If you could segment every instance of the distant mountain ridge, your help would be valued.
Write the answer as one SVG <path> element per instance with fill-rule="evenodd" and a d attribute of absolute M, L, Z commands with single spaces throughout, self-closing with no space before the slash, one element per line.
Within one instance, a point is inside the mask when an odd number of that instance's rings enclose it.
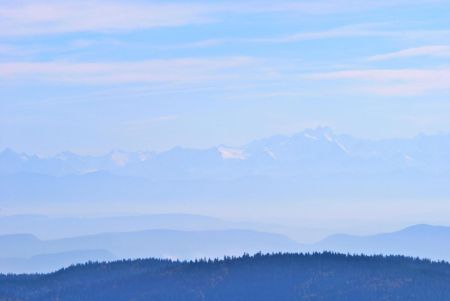
<path fill-rule="evenodd" d="M 0 235 L 0 272 L 49 272 L 72 264 L 90 261 L 101 261 L 113 259 L 145 258 L 152 257 L 178 259 L 211 258 L 220 258 L 227 255 L 239 256 L 245 253 L 252 254 L 260 252 L 266 253 L 277 252 L 318 252 L 329 251 L 350 254 L 383 255 L 401 255 L 450 262 L 450 227 L 445 226 L 415 225 L 395 232 L 364 236 L 359 236 L 340 234 L 330 236 L 316 243 L 310 244 L 302 244 L 281 234 L 243 229 L 184 231 L 165 229 L 151 229 L 143 231 L 102 233 L 68 238 L 48 240 L 42 240 L 31 234 Z M 204 222 L 215 222 L 206 220 Z"/>
<path fill-rule="evenodd" d="M 152 229 L 143 231 L 106 233 L 51 240 L 42 240 L 30 234 L 14 234 L 0 236 L 0 273 L 17 272 L 48 272 L 77 263 L 82 263 L 90 260 L 95 261 L 111 260 L 117 258 L 131 259 L 154 257 L 176 259 L 219 258 L 228 255 L 238 256 L 247 253 L 253 254 L 259 252 L 294 252 L 300 250 L 300 244 L 280 234 L 240 229 L 201 231 L 186 231 L 159 229 Z"/>
<path fill-rule="evenodd" d="M 0 153 L 0 202 L 65 201 L 136 200 L 140 201 L 157 200 L 209 201 L 216 200 L 240 201 L 249 199 L 272 200 L 297 200 L 303 198 L 364 199 L 373 198 L 437 198 L 450 197 L 450 135 L 422 135 L 409 139 L 368 140 L 355 138 L 347 135 L 336 135 L 328 127 L 304 131 L 292 136 L 277 136 L 252 142 L 241 147 L 220 146 L 208 149 L 189 149 L 177 147 L 162 153 L 147 152 L 133 153 L 116 151 L 103 156 L 81 156 L 70 153 L 65 153 L 48 158 L 19 154 L 7 149 Z"/>
<path fill-rule="evenodd" d="M 399 231 L 366 236 L 359 236 L 340 234 L 330 236 L 319 242 L 311 246 L 310 250 L 319 251 L 331 251 L 354 254 L 382 254 L 401 255 L 432 259 L 435 260 L 445 260 L 450 262 L 450 227 L 444 226 L 435 226 L 422 224 L 411 226 Z"/>
<path fill-rule="evenodd" d="M 276 136 L 251 142 L 241 147 L 218 146 L 208 149 L 192 149 L 176 147 L 164 152 L 158 153 L 150 151 L 144 152 L 133 152 L 113 151 L 103 156 L 82 156 L 67 151 L 51 157 L 43 158 L 35 155 L 19 154 L 10 149 L 6 149 L 0 152 L 0 174 L 25 173 L 33 173 L 52 176 L 77 175 L 103 171 L 118 175 L 170 180 L 177 179 L 195 179 L 207 177 L 232 179 L 241 176 L 259 175 L 264 176 L 290 176 L 310 173 L 322 175 L 343 172 L 365 171 L 369 173 L 401 171 L 405 169 L 437 173 L 450 173 L 450 168 L 441 164 L 450 162 L 450 134 L 434 135 L 421 135 L 408 139 L 371 140 L 355 138 L 348 135 L 337 135 L 329 128 L 320 127 L 315 129 L 308 129 L 291 136 Z"/>
<path fill-rule="evenodd" d="M 104 250 L 75 250 L 71 251 L 58 253 L 40 254 L 25 258 L 17 257 L 0 258 L 0 273 L 13 273 L 17 274 L 22 273 L 46 273 L 58 270 L 64 267 L 90 262 L 105 262 L 119 259 L 109 252 Z"/>
<path fill-rule="evenodd" d="M 243 229 L 264 232 L 277 233 L 285 235 L 292 239 L 304 242 L 309 242 L 316 241 L 330 233 L 323 229 L 315 229 L 267 223 L 230 221 L 209 216 L 189 214 L 148 214 L 146 215 L 114 216 L 98 217 L 53 217 L 42 215 L 22 215 L 0 216 L 0 236 L 5 235 L 19 233 L 28 233 L 38 237 L 44 240 L 51 240 L 71 237 L 91 235 L 110 232 L 133 232 L 154 229 L 165 229 L 187 231 L 201 231 L 222 230 Z"/>

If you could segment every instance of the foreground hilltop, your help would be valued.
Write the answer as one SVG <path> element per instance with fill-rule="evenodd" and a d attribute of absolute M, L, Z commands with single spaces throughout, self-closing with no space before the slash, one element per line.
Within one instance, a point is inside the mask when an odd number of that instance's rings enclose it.
<path fill-rule="evenodd" d="M 433 262 L 397 256 L 354 256 L 326 253 L 320 254 L 284 254 L 248 256 L 218 260 L 183 262 L 153 259 L 115 262 L 109 263 L 92 263 L 70 267 L 51 274 L 39 275 L 0 276 L 0 300 L 30 301 L 75 300 L 93 301 L 102 300 L 116 301 L 135 300 L 165 300 L 189 301 L 200 300 L 319 300 L 323 301 L 356 300 L 360 301 L 385 300 L 447 300 L 450 295 L 450 264 Z"/>

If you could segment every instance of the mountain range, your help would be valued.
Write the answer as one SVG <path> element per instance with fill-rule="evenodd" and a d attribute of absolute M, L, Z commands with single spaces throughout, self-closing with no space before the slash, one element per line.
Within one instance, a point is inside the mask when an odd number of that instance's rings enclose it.
<path fill-rule="evenodd" d="M 56 217 L 41 215 L 18 215 L 0 216 L 0 236 L 5 235 L 19 233 L 27 233 L 32 234 L 42 239 L 57 239 L 70 237 L 91 235 L 110 232 L 133 232 L 154 229 L 165 229 L 185 231 L 201 231 L 241 229 L 282 234 L 290 238 L 304 243 L 313 242 L 325 237 L 331 233 L 329 230 L 268 223 L 239 221 L 231 221 L 210 216 L 189 214 L 148 214 L 146 215 L 116 216 L 96 217 Z"/>
<path fill-rule="evenodd" d="M 450 162 L 450 134 L 430 135 L 421 135 L 408 139 L 369 140 L 356 138 L 348 135 L 337 135 L 331 129 L 319 127 L 315 129 L 308 129 L 291 136 L 280 135 L 254 141 L 240 147 L 219 146 L 207 149 L 191 149 L 178 147 L 159 153 L 150 151 L 144 152 L 134 152 L 114 151 L 102 156 L 89 156 L 66 152 L 48 157 L 18 153 L 10 149 L 4 149 L 0 154 L 0 174 L 29 173 L 51 176 L 81 175 L 98 172 L 105 172 L 123 176 L 141 177 L 154 180 L 199 179 L 207 178 L 222 179 L 232 179 L 251 176 L 281 176 L 285 177 L 305 175 L 330 175 L 338 173 L 361 172 L 372 174 L 383 172 L 393 173 L 408 170 L 430 173 L 437 175 L 450 173 L 450 168 L 444 164 Z"/>
<path fill-rule="evenodd" d="M 450 262 L 450 227 L 426 225 L 415 225 L 399 231 L 366 236 L 359 236 L 340 234 L 329 236 L 315 243 L 301 243 L 282 234 L 244 229 L 189 230 L 154 229 L 128 232 L 115 232 L 101 233 L 54 239 L 41 239 L 31 234 L 13 234 L 0 236 L 0 273 L 49 272 L 74 264 L 90 261 L 108 261 L 116 259 L 145 258 L 151 257 L 177 259 L 220 258 L 224 256 L 236 256 L 245 254 L 284 252 L 304 252 L 309 253 L 330 251 L 348 254 L 385 255 L 402 255 Z M 83 225 L 79 223 L 82 232 Z"/>
<path fill-rule="evenodd" d="M 46 157 L 17 153 L 10 149 L 3 150 L 0 154 L 0 203 L 43 201 L 65 201 L 134 200 L 138 201 L 159 200 L 230 200 L 237 201 L 249 199 L 274 200 L 272 199 L 295 200 L 302 198 L 331 198 L 335 199 L 382 198 L 438 198 L 450 196 L 450 134 L 422 135 L 407 139 L 367 140 L 344 135 L 336 135 L 329 127 L 305 130 L 292 136 L 276 136 L 251 142 L 241 147 L 220 146 L 207 149 L 190 149 L 178 147 L 162 152 L 131 152 L 115 151 L 103 156 L 83 156 L 68 152 Z"/>
<path fill-rule="evenodd" d="M 126 259 L 149 258 L 147 257 L 178 259 L 217 258 L 227 255 L 237 256 L 246 253 L 253 254 L 259 252 L 265 253 L 286 251 L 293 252 L 299 250 L 299 243 L 279 234 L 246 230 L 186 231 L 155 229 L 151 230 L 132 232 L 104 233 L 92 235 L 50 240 L 42 240 L 30 234 L 16 234 L 0 236 L 0 273 L 48 272 L 74 264 L 90 261 L 104 261 L 118 258 Z"/>
<path fill-rule="evenodd" d="M 332 251 L 342 253 L 374 255 L 372 254 L 386 254 L 401 255 L 438 260 L 444 260 L 450 262 L 450 227 L 446 226 L 437 226 L 421 224 L 408 227 L 399 231 L 365 236 L 360 236 L 341 234 L 332 235 L 310 246 L 309 250 L 318 251 Z"/>

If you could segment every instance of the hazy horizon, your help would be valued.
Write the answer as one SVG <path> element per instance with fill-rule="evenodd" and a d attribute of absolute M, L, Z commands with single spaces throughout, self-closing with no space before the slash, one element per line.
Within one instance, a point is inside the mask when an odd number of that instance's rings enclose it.
<path fill-rule="evenodd" d="M 369 140 L 334 133 L 331 128 L 306 129 L 292 136 L 274 136 L 250 142 L 240 147 L 230 148 L 220 146 L 210 149 L 173 149 L 159 153 L 112 152 L 95 157 L 64 153 L 42 158 L 16 153 L 0 152 L 1 167 L 0 174 L 8 181 L 1 195 L 0 215 L 29 214 L 75 217 L 181 213 L 206 215 L 233 221 L 276 224 L 307 229 L 316 229 L 319 235 L 336 233 L 367 234 L 396 230 L 415 224 L 448 225 L 450 206 L 447 200 L 450 196 L 445 184 L 450 175 L 446 167 L 450 142 L 450 135 L 423 135 L 409 139 Z M 151 193 L 153 185 L 166 187 L 155 194 Z M 29 192 L 18 192 L 23 185 L 31 187 Z M 92 185 L 102 185 L 100 190 L 90 190 Z M 36 179 L 42 188 L 34 188 Z M 53 190 L 60 191 L 54 196 Z M 88 191 L 80 194 L 77 190 Z M 123 184 L 123 188 L 114 188 Z"/>
<path fill-rule="evenodd" d="M 403 254 L 448 260 L 450 229 L 450 0 L 282 0 L 278 1 L 184 0 L 0 0 L 0 252 L 0 261 L 20 271 L 31 265 L 46 271 L 91 258 L 105 260 L 149 255 L 165 258 L 184 258 L 256 252 L 313 250 L 302 243 L 315 243 L 324 249 Z M 131 244 L 123 248 L 122 239 Z"/>
<path fill-rule="evenodd" d="M 371 141 L 396 140 L 405 140 L 418 137 L 419 136 L 434 136 L 449 135 L 450 131 L 440 130 L 426 132 L 422 131 L 409 135 L 399 136 L 373 137 L 355 136 L 345 132 L 336 132 L 331 126 L 323 125 L 319 125 L 316 127 L 307 127 L 298 129 L 288 133 L 284 132 L 276 133 L 269 136 L 262 136 L 254 137 L 249 140 L 239 144 L 228 145 L 223 143 L 213 144 L 201 147 L 183 145 L 179 144 L 175 144 L 163 149 L 154 149 L 150 148 L 140 149 L 129 149 L 125 146 L 118 148 L 95 152 L 78 152 L 71 149 L 63 149 L 49 153 L 42 153 L 21 149 L 16 149 L 7 145 L 3 148 L 0 148 L 0 152 L 10 150 L 14 152 L 29 155 L 35 155 L 42 158 L 46 158 L 55 156 L 59 154 L 67 153 L 71 153 L 82 156 L 103 156 L 113 152 L 138 153 L 150 152 L 159 153 L 167 152 L 175 148 L 183 148 L 197 150 L 202 150 L 220 147 L 239 148 L 244 146 L 252 142 L 262 140 L 268 139 L 280 136 L 287 137 L 291 137 L 304 131 L 313 131 L 321 129 L 327 129 L 337 135 L 344 135 L 351 136 L 358 139 L 362 139 Z"/>

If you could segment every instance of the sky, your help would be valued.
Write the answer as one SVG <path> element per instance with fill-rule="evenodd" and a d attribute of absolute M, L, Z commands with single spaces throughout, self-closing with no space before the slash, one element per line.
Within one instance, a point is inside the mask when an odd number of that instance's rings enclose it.
<path fill-rule="evenodd" d="M 337 132 L 373 139 L 414 136 L 420 133 L 450 132 L 450 0 L 401 0 L 231 1 L 175 1 L 27 0 L 0 0 L 0 149 L 8 147 L 28 153 L 52 154 L 67 150 L 89 154 L 104 153 L 112 149 L 137 150 L 164 150 L 178 145 L 200 148 L 223 144 L 237 146 L 258 138 L 279 134 L 291 134 L 310 127 L 329 126 Z"/>

